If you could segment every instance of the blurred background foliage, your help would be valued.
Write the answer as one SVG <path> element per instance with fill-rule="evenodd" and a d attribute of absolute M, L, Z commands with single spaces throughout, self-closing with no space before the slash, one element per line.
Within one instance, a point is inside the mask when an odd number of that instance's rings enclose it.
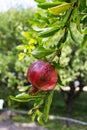
<path fill-rule="evenodd" d="M 22 36 L 22 32 L 25 31 L 29 30 L 31 27 L 29 20 L 33 18 L 33 10 L 29 9 L 25 10 L 22 9 L 19 11 L 20 10 L 10 9 L 6 12 L 0 12 L 0 98 L 2 98 L 7 102 L 5 102 L 8 107 L 9 97 L 9 95 L 12 94 L 14 95 L 18 89 L 18 86 L 20 86 L 24 85 L 25 82 L 25 85 L 27 81 L 26 76 L 26 69 L 32 61 L 31 62 L 29 57 L 28 57 L 23 60 L 25 61 L 22 61 L 18 60 L 18 56 L 19 52 L 17 51 L 16 46 L 20 45 L 25 38 Z M 33 61 L 33 58 L 32 59 Z"/>

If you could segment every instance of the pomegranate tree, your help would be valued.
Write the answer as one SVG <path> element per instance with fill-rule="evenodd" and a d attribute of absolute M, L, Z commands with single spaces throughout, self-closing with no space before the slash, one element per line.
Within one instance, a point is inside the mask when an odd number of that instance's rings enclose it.
<path fill-rule="evenodd" d="M 48 62 L 40 60 L 41 61 L 37 61 L 35 62 L 31 65 L 30 66 L 28 69 L 27 76 L 28 76 L 28 80 L 32 85 L 31 89 L 30 90 L 30 94 L 34 94 L 43 90 L 52 90 L 55 86 L 57 82 L 58 78 L 57 73 L 54 67 Z"/>

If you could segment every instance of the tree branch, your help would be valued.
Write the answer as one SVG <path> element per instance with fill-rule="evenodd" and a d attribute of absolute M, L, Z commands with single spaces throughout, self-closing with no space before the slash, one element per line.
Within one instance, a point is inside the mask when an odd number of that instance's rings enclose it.
<path fill-rule="evenodd" d="M 63 35 L 59 41 L 57 45 L 57 48 L 59 49 L 57 49 L 55 53 L 51 58 L 49 61 L 50 64 L 56 56 L 56 54 L 59 58 L 58 62 L 59 64 L 61 52 L 61 48 L 60 50 L 59 48 L 61 45 L 62 42 L 63 44 L 66 40 L 68 30 L 68 26 L 67 28 L 66 24 L 70 22 L 70 19 L 75 8 L 76 7 L 78 6 L 78 1 L 80 0 L 75 0 L 77 1 L 73 3 L 71 12 L 70 13 L 67 20 L 65 26 L 64 27 L 64 31 Z"/>

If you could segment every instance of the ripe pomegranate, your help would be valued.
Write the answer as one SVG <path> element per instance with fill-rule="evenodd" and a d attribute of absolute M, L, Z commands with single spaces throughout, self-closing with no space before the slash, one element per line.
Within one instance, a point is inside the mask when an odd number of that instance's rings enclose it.
<path fill-rule="evenodd" d="M 43 90 L 52 90 L 55 86 L 57 82 L 58 77 L 57 74 L 57 73 L 54 67 L 49 63 L 45 61 L 40 60 L 35 62 L 28 68 L 27 77 L 28 75 L 28 80 L 31 84 L 32 82 L 32 88 L 30 90 L 30 94 L 34 94 Z"/>

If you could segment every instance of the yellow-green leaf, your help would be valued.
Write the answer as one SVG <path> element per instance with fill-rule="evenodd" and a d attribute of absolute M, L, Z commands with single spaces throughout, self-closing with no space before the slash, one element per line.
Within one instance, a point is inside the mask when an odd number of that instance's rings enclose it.
<path fill-rule="evenodd" d="M 22 32 L 22 34 L 25 38 L 29 38 L 29 32 Z"/>
<path fill-rule="evenodd" d="M 27 55 L 25 53 L 21 53 L 18 55 L 18 59 L 21 60 Z"/>
<path fill-rule="evenodd" d="M 32 38 L 31 38 L 29 42 L 29 44 L 37 44 L 37 40 Z"/>
<path fill-rule="evenodd" d="M 69 8 L 71 5 L 71 3 L 63 3 L 65 4 L 61 4 L 61 5 L 50 8 L 47 9 L 52 13 L 52 14 L 57 15 L 61 13 L 62 13 L 68 9 L 69 9 Z"/>

